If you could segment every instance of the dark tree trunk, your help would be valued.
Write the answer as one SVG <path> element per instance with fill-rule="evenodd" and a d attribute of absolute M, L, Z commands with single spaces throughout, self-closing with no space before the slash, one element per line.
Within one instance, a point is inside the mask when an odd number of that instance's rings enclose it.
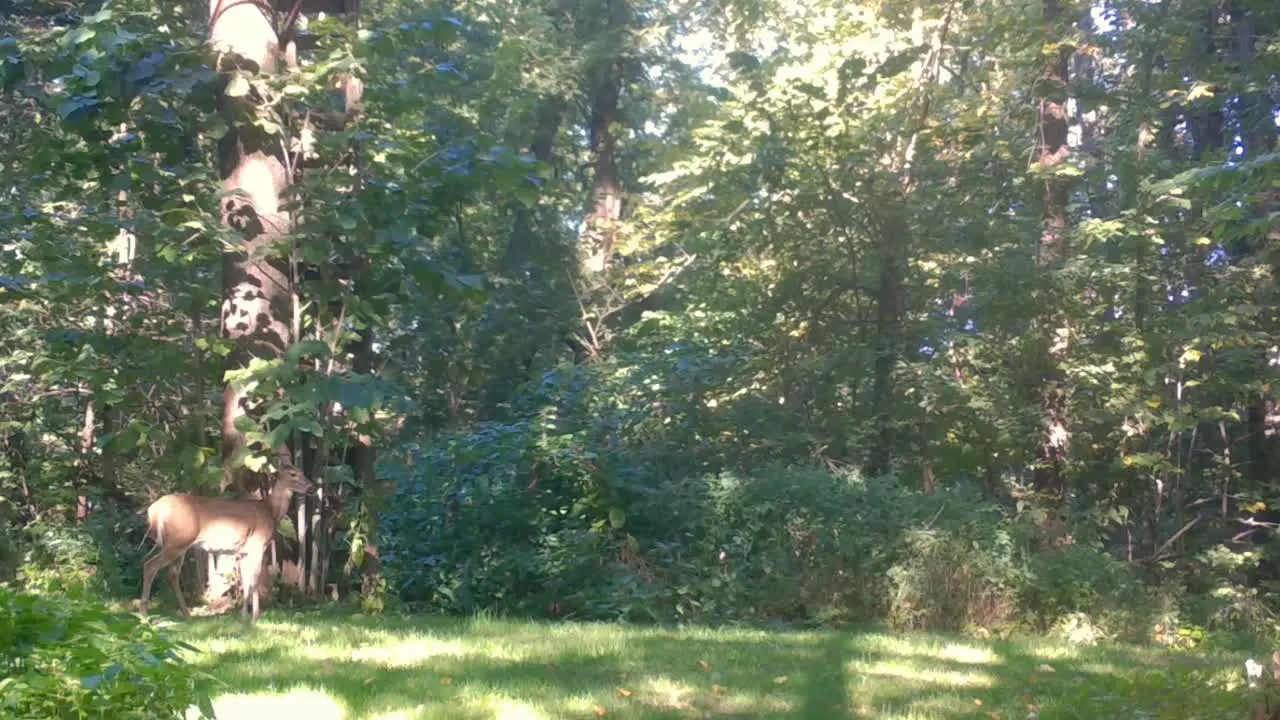
<path fill-rule="evenodd" d="M 1198 100 L 1188 113 L 1188 124 L 1194 145 L 1193 156 L 1197 159 L 1202 159 L 1222 148 L 1224 140 L 1224 116 L 1221 97 L 1215 96 Z M 1219 7 L 1215 2 L 1208 12 L 1195 36 L 1195 49 L 1202 66 L 1214 62 L 1218 51 L 1217 30 L 1219 15 Z"/>
<path fill-rule="evenodd" d="M 1034 480 L 1036 488 L 1052 497 L 1062 498 L 1065 489 L 1063 475 L 1067 436 L 1065 394 L 1059 384 L 1058 359 L 1065 348 L 1058 333 L 1063 324 L 1055 319 L 1056 308 L 1050 306 L 1038 321 L 1039 335 L 1036 352 L 1041 355 L 1037 363 L 1043 376 L 1039 380 L 1038 402 L 1042 413 L 1042 436 L 1037 444 Z M 1059 0 L 1043 0 L 1046 41 L 1061 43 L 1045 64 L 1037 81 L 1036 92 L 1039 103 L 1036 130 L 1036 155 L 1041 172 L 1049 173 L 1065 162 L 1069 154 L 1067 104 L 1070 61 L 1072 49 L 1061 36 L 1063 9 Z M 1069 253 L 1067 208 L 1068 188 L 1062 177 L 1049 174 L 1042 179 L 1042 226 L 1037 251 L 1037 262 L 1050 273 L 1067 259 Z M 1057 301 L 1049 297 L 1050 305 Z"/>
<path fill-rule="evenodd" d="M 612 126 L 618 122 L 624 59 L 620 52 L 604 57 L 587 77 L 592 84 L 588 133 L 593 158 L 592 205 L 586 235 L 586 269 L 591 272 L 604 272 L 611 263 L 617 238 L 617 224 L 622 216 L 622 187 L 619 175 L 616 137 Z M 625 0 L 608 0 L 609 24 L 609 36 L 620 36 L 630 21 L 630 8 Z"/>
<path fill-rule="evenodd" d="M 1067 109 L 1069 71 L 1072 49 L 1062 45 L 1044 66 L 1037 82 L 1037 94 L 1039 103 L 1036 144 L 1038 163 L 1043 170 L 1051 170 L 1061 165 L 1069 155 L 1068 138 L 1069 119 Z M 1043 217 L 1038 259 L 1042 265 L 1053 266 L 1067 257 L 1067 185 L 1060 178 L 1048 177 L 1043 180 Z M 1044 0 L 1044 11 L 1047 34 L 1050 39 L 1059 38 L 1058 26 L 1063 18 L 1059 0 Z"/>
<path fill-rule="evenodd" d="M 513 206 L 513 228 L 502 261 L 503 270 L 511 274 L 520 271 L 538 252 L 538 241 L 533 212 L 517 201 Z M 563 113 L 563 102 L 558 99 L 547 99 L 542 102 L 537 111 L 535 136 L 529 150 L 540 163 L 550 164 L 554 160 L 554 143 L 560 127 Z"/>
<path fill-rule="evenodd" d="M 872 414 L 877 430 L 877 436 L 871 451 L 868 470 L 875 476 L 892 471 L 895 426 L 893 410 L 895 395 L 894 371 L 901 353 L 903 333 L 902 323 L 905 310 L 903 284 L 905 276 L 909 228 L 904 208 L 895 208 L 888 213 L 881 223 L 879 248 L 880 268 L 877 293 L 876 330 L 876 353 L 873 373 Z"/>

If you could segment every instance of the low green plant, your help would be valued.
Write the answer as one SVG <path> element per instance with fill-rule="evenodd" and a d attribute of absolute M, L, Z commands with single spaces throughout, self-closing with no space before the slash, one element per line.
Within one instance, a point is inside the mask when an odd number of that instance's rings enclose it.
<path fill-rule="evenodd" d="M 149 622 L 132 615 L 112 613 L 99 603 L 65 596 L 21 593 L 0 587 L 0 685 L 0 716 L 13 720 L 53 720 L 89 718 L 127 719 L 182 718 L 194 705 L 203 717 L 214 717 L 209 693 L 213 678 L 186 663 L 180 653 L 194 649 Z"/>
<path fill-rule="evenodd" d="M 609 459 L 597 458 L 581 437 L 559 436 L 553 444 L 532 424 L 481 426 L 476 432 L 435 443 L 403 476 L 382 523 L 387 575 L 405 600 L 448 612 L 478 611 L 637 621 L 774 622 L 808 625 L 884 619 L 889 612 L 901 626 L 958 628 L 999 622 L 1006 616 L 1017 556 L 1003 511 L 968 487 L 924 495 L 891 479 L 864 480 L 856 475 L 802 467 L 771 466 L 748 475 L 725 473 L 625 482 L 616 480 L 633 459 L 621 452 Z"/>
<path fill-rule="evenodd" d="M 1080 542 L 1063 545 L 1031 555 L 1018 589 L 1018 602 L 1025 621 L 1037 629 L 1051 631 L 1057 636 L 1090 643 L 1101 637 L 1137 639 L 1148 636 L 1162 612 L 1152 590 L 1143 584 L 1132 566 L 1119 561 L 1098 547 Z"/>
<path fill-rule="evenodd" d="M 102 597 L 106 592 L 105 584 L 99 574 L 100 554 L 98 546 L 84 526 L 61 521 L 37 521 L 27 526 L 20 541 L 23 548 L 22 559 L 17 569 L 16 578 L 19 587 L 39 594 L 61 594 L 77 598 Z"/>

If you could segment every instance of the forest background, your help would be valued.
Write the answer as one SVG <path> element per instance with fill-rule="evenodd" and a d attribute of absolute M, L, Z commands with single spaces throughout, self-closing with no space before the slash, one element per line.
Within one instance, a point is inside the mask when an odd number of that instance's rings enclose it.
<path fill-rule="evenodd" d="M 17 590 L 106 599 L 137 597 L 146 505 L 167 492 L 247 494 L 285 456 L 319 485 L 290 514 L 272 553 L 273 604 L 335 599 L 364 607 L 654 622 L 833 624 L 860 622 L 993 633 L 1017 629 L 1186 644 L 1233 633 L 1276 639 L 1277 576 L 1270 543 L 1280 495 L 1278 340 L 1280 7 L 1269 0 L 974 0 L 787 3 L 768 0 L 498 0 L 289 4 L 212 27 L 205 3 L 4 1 L 0 13 L 0 578 Z M 217 564 L 189 563 L 187 580 L 215 598 L 227 590 Z"/>

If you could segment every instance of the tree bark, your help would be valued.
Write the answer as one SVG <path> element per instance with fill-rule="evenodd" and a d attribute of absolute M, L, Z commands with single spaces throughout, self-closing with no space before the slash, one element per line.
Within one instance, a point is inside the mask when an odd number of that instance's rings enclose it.
<path fill-rule="evenodd" d="M 904 283 L 910 230 L 903 206 L 893 207 L 881 224 L 878 253 L 880 262 L 876 317 L 876 352 L 873 371 L 872 414 L 877 430 L 877 436 L 870 453 L 869 470 L 872 475 L 880 475 L 892 471 L 894 441 L 894 420 L 893 407 L 895 396 L 894 371 L 901 353 L 903 334 L 902 320 L 905 312 Z M 905 205 L 905 197 L 900 204 Z"/>
<path fill-rule="evenodd" d="M 223 297 L 221 321 L 223 334 L 235 344 L 224 365 L 228 371 L 245 369 L 253 358 L 280 358 L 290 340 L 291 284 L 286 263 L 271 257 L 273 246 L 287 235 L 290 219 L 282 205 L 282 194 L 289 182 L 280 142 L 250 123 L 262 110 L 252 93 L 237 97 L 221 96 L 219 109 L 227 116 L 231 128 L 218 144 L 219 171 L 224 190 L 230 192 L 221 202 L 222 219 L 238 235 L 236 246 L 223 252 Z M 223 73 L 224 89 L 235 74 L 273 73 L 276 67 L 279 47 L 274 14 L 267 5 L 233 0 L 210 0 L 209 42 L 218 54 L 218 70 Z M 245 437 L 234 422 L 245 413 L 241 391 L 231 382 L 224 382 L 222 402 L 222 436 L 223 490 L 248 491 L 242 466 Z M 206 597 L 221 597 L 230 589 L 218 560 L 211 556 L 206 577 Z"/>
<path fill-rule="evenodd" d="M 282 206 L 282 194 L 290 182 L 279 140 L 248 122 L 261 110 L 252 94 L 221 98 L 222 110 L 230 116 L 232 129 L 218 142 L 219 170 L 224 190 L 231 192 L 222 202 L 222 218 L 238 235 L 238 246 L 223 254 L 223 333 L 235 343 L 226 363 L 227 370 L 244 369 L 253 358 L 279 358 L 290 342 L 291 282 L 286 263 L 274 257 L 274 247 L 288 234 L 290 218 Z M 209 42 L 219 52 L 219 67 L 228 83 L 234 74 L 272 73 L 276 68 L 279 44 L 274 25 L 274 13 L 264 5 L 230 0 L 211 0 Z M 245 439 L 234 423 L 244 412 L 242 393 L 229 381 L 222 392 L 224 487 L 245 491 L 240 465 Z"/>
<path fill-rule="evenodd" d="M 1067 110 L 1067 98 L 1070 61 L 1073 49 L 1061 43 L 1044 66 L 1037 82 L 1039 101 L 1036 144 L 1038 163 L 1043 170 L 1050 170 L 1062 164 L 1069 155 L 1068 139 L 1069 121 Z M 1042 265 L 1051 266 L 1061 262 L 1067 257 L 1067 215 L 1067 184 L 1056 177 L 1046 177 L 1043 182 L 1043 204 L 1042 231 L 1037 259 Z M 1062 11 L 1058 0 L 1044 0 L 1044 14 L 1047 37 L 1051 40 L 1058 37 Z"/>
<path fill-rule="evenodd" d="M 587 77 L 591 87 L 591 102 L 588 128 L 590 145 L 593 157 L 592 200 L 593 206 L 587 221 L 585 266 L 589 272 L 598 273 L 607 270 L 612 260 L 617 238 L 617 225 L 622 216 L 622 189 L 617 160 L 617 140 L 612 126 L 619 120 L 619 104 L 622 86 L 623 57 L 620 52 L 611 54 L 601 60 Z M 609 14 L 607 32 L 610 37 L 620 36 L 630 22 L 630 9 L 626 0 L 608 0 L 606 10 Z"/>
<path fill-rule="evenodd" d="M 1208 97 L 1197 101 L 1196 105 L 1188 113 L 1188 124 L 1193 142 L 1193 157 L 1198 160 L 1218 151 L 1223 145 L 1225 124 L 1222 101 L 1219 97 Z M 1202 66 L 1215 62 L 1218 50 L 1217 29 L 1219 14 L 1219 6 L 1215 3 L 1208 11 L 1195 35 L 1194 42 L 1196 53 Z M 1196 69 L 1203 71 L 1203 67 Z"/>
<path fill-rule="evenodd" d="M 513 227 L 502 261 L 502 268 L 509 273 L 518 272 L 537 252 L 537 234 L 532 212 L 521 203 L 515 202 L 513 208 Z M 558 98 L 550 98 L 542 101 L 536 114 L 536 127 L 533 141 L 529 149 L 534 158 L 545 164 L 553 163 L 554 144 L 562 119 L 564 102 Z"/>
<path fill-rule="evenodd" d="M 1042 436 L 1037 444 L 1034 482 L 1036 489 L 1053 498 L 1061 499 L 1065 491 L 1064 468 L 1068 437 L 1065 391 L 1060 386 L 1059 360 L 1066 349 L 1066 328 L 1058 315 L 1056 307 L 1048 307 L 1038 321 L 1038 339 L 1034 352 L 1040 356 L 1032 366 L 1040 369 L 1041 377 L 1035 380 L 1039 386 L 1037 393 L 1042 416 Z M 1039 101 L 1036 129 L 1036 153 L 1040 171 L 1050 173 L 1066 161 L 1070 151 L 1068 144 L 1069 122 L 1067 107 L 1070 60 L 1073 50 L 1062 36 L 1063 9 L 1059 0 L 1044 0 L 1043 7 L 1046 42 L 1055 43 L 1036 84 L 1036 91 Z M 1050 274 L 1068 258 L 1067 184 L 1061 176 L 1046 174 L 1043 178 L 1041 231 L 1036 254 L 1037 263 Z M 1056 304 L 1056 292 L 1047 298 L 1050 305 Z"/>

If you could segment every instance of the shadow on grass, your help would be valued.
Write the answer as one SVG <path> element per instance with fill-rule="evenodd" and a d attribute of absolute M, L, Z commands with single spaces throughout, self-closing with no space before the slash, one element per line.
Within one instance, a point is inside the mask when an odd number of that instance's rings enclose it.
<path fill-rule="evenodd" d="M 332 718 L 520 718 L 902 718 L 1215 718 L 1247 716 L 1247 699 L 1221 682 L 1238 668 L 1237 658 L 1120 647 L 1076 649 L 1043 641 L 987 642 L 940 634 L 773 632 L 750 630 L 674 630 L 602 624 L 534 623 L 430 617 L 400 618 L 281 614 L 253 627 L 225 618 L 192 620 L 179 632 L 205 652 L 198 661 L 225 683 L 229 696 L 219 699 L 222 717 L 286 717 L 267 709 L 272 699 L 295 691 L 287 717 L 321 720 Z"/>

